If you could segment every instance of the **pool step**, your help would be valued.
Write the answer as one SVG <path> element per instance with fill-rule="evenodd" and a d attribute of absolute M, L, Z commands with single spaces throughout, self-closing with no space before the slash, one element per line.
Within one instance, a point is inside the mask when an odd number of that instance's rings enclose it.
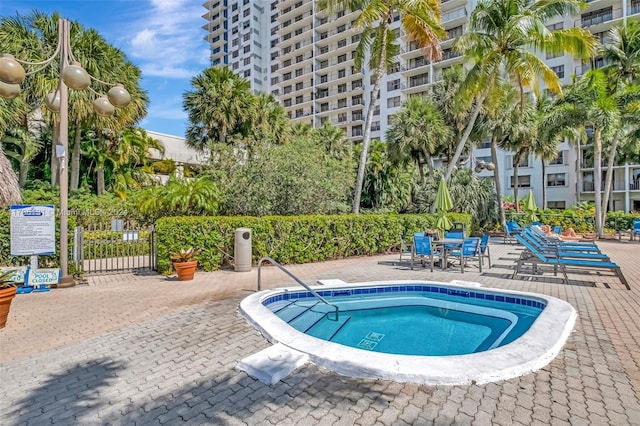
<path fill-rule="evenodd" d="M 344 325 L 350 321 L 351 317 L 346 315 L 341 315 L 338 321 L 324 321 L 320 330 L 316 329 L 315 331 L 313 326 L 308 329 L 305 333 L 312 336 L 325 340 L 331 341 L 336 334 L 341 330 Z"/>
<path fill-rule="evenodd" d="M 305 332 L 315 325 L 319 321 L 323 319 L 327 314 L 327 312 L 335 312 L 331 310 L 328 310 L 322 306 L 315 306 L 314 308 L 308 310 L 302 314 L 290 321 L 289 320 L 289 324 L 298 330 Z"/>
<path fill-rule="evenodd" d="M 289 324 L 293 320 L 302 315 L 309 310 L 317 305 L 320 302 L 306 303 L 294 302 L 280 310 L 282 312 L 277 312 L 277 316 Z"/>

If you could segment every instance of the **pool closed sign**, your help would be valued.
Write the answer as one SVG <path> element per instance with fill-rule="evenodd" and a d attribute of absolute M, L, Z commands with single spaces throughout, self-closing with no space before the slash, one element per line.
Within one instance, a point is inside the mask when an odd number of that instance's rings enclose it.
<path fill-rule="evenodd" d="M 55 207 L 52 205 L 13 205 L 10 209 L 10 250 L 12 256 L 25 256 L 55 254 L 55 248 L 56 244 L 55 235 Z"/>

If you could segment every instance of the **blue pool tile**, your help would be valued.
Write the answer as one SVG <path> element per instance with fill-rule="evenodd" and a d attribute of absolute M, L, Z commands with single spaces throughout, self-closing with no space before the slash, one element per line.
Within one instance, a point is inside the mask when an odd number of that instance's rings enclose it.
<path fill-rule="evenodd" d="M 494 295 L 490 294 L 487 294 L 486 296 L 486 300 L 493 300 L 495 299 Z"/>
<path fill-rule="evenodd" d="M 511 304 L 515 303 L 515 298 L 513 297 L 508 297 L 507 295 L 506 300 L 507 303 L 513 303 Z"/>
<path fill-rule="evenodd" d="M 500 295 L 497 295 L 495 298 L 495 300 L 499 302 L 503 302 L 505 301 L 505 297 Z"/>

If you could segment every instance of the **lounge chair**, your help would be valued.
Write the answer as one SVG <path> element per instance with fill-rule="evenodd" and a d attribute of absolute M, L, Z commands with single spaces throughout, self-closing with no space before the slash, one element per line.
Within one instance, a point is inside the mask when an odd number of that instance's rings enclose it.
<path fill-rule="evenodd" d="M 581 248 L 573 246 L 566 247 L 562 245 L 553 244 L 549 244 L 542 240 L 535 234 L 529 230 L 525 230 L 520 236 L 525 239 L 541 253 L 556 256 L 567 258 L 589 259 L 594 260 L 610 260 L 608 256 L 591 247 L 585 248 Z"/>
<path fill-rule="evenodd" d="M 538 264 L 554 266 L 554 275 L 556 275 L 559 267 L 564 277 L 563 282 L 568 284 L 569 281 L 566 270 L 567 267 L 594 269 L 608 269 L 615 273 L 629 291 L 630 287 L 620 268 L 616 263 L 605 260 L 587 260 L 561 257 L 558 253 L 551 255 L 542 253 L 525 238 L 521 234 L 514 237 L 527 248 L 516 262 L 516 267 L 511 279 L 514 279 L 524 264 L 531 263 L 534 270 L 538 270 Z"/>
<path fill-rule="evenodd" d="M 640 238 L 640 220 L 634 220 L 633 223 L 633 229 L 631 235 L 632 240 L 635 240 L 636 237 Z"/>
<path fill-rule="evenodd" d="M 431 272 L 433 272 L 435 259 L 434 259 L 439 253 L 435 251 L 431 242 L 431 237 L 423 235 L 425 233 L 415 233 L 413 237 L 413 248 L 411 258 L 411 268 L 413 271 L 415 260 L 419 257 L 423 266 L 425 258 L 429 258 L 430 262 L 430 266 Z"/>
<path fill-rule="evenodd" d="M 479 271 L 482 272 L 482 261 L 480 255 L 480 251 L 479 247 L 480 243 L 480 238 L 473 237 L 471 238 L 465 238 L 461 248 L 452 250 L 449 255 L 460 260 L 461 272 L 464 273 L 464 266 L 467 265 L 470 260 L 478 260 L 478 265 Z"/>
<path fill-rule="evenodd" d="M 520 225 L 513 221 L 507 221 L 506 223 L 506 227 L 504 231 L 504 242 L 507 243 L 507 242 L 511 243 L 513 241 L 513 237 L 517 234 L 519 234 L 523 229 Z"/>
<path fill-rule="evenodd" d="M 491 262 L 489 245 L 490 236 L 487 234 L 483 234 L 481 238 L 479 247 L 480 255 L 480 259 L 483 264 L 484 260 L 485 256 L 486 257 L 488 261 L 488 265 L 490 269 L 492 267 Z"/>

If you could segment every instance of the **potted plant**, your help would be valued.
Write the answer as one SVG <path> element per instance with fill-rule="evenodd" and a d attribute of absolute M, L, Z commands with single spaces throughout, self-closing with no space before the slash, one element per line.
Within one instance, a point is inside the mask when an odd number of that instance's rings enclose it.
<path fill-rule="evenodd" d="M 186 249 L 182 249 L 178 252 L 171 253 L 169 258 L 173 261 L 173 266 L 178 276 L 178 280 L 182 281 L 191 280 L 193 279 L 198 262 L 195 258 L 203 249 L 199 249 L 190 248 Z"/>
<path fill-rule="evenodd" d="M 0 273 L 0 328 L 4 328 L 8 317 L 11 303 L 16 294 L 17 287 L 15 282 L 11 279 L 15 273 L 14 269 Z"/>

